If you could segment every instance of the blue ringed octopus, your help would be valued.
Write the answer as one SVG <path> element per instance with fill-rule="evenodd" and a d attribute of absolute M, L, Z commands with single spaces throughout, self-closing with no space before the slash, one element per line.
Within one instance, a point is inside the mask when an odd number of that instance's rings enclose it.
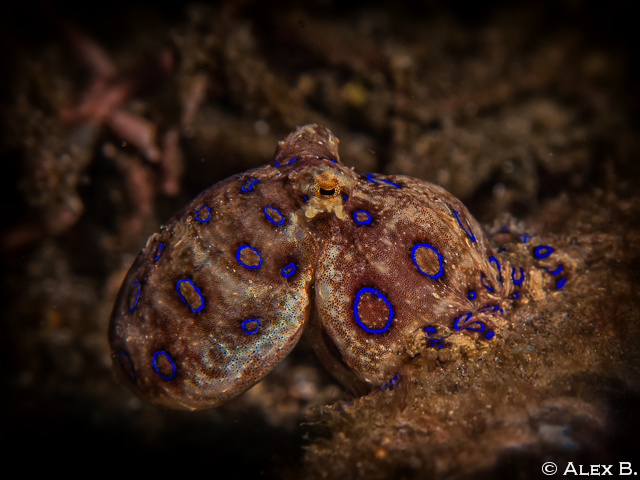
<path fill-rule="evenodd" d="M 326 127 L 305 124 L 278 144 L 272 163 L 234 176 L 207 188 L 148 239 L 123 282 L 110 319 L 109 336 L 114 367 L 121 381 L 137 394 L 154 403 L 177 408 L 198 409 L 214 407 L 232 399 L 261 380 L 292 350 L 304 332 L 324 366 L 347 388 L 360 395 L 394 382 L 401 368 L 426 349 L 489 348 L 509 331 L 511 313 L 518 304 L 564 286 L 572 269 L 571 259 L 551 245 L 541 244 L 528 235 L 508 232 L 519 241 L 515 251 L 495 252 L 480 225 L 458 199 L 436 184 L 401 175 L 358 174 L 340 162 L 337 139 Z"/>

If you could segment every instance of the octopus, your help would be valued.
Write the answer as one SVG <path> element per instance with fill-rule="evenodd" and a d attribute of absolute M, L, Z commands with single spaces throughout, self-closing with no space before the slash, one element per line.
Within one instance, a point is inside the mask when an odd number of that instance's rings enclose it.
<path fill-rule="evenodd" d="M 227 402 L 259 382 L 292 350 L 304 332 L 321 362 L 338 381 L 357 395 L 387 386 L 412 359 L 427 349 L 490 348 L 509 332 L 512 310 L 545 291 L 564 287 L 572 267 L 561 251 L 520 232 L 501 232 L 516 241 L 509 250 L 493 248 L 478 222 L 458 199 L 435 184 L 405 176 L 356 173 L 340 161 L 337 138 L 324 126 L 301 126 L 279 142 L 272 163 L 234 176 L 209 187 L 149 238 L 122 283 L 110 320 L 109 335 L 113 365 L 120 380 L 135 393 L 155 404 L 184 409 L 211 408 Z"/>

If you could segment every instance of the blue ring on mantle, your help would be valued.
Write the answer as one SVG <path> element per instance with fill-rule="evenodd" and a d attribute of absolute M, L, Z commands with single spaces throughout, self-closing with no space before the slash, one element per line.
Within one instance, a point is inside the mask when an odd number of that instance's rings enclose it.
<path fill-rule="evenodd" d="M 457 330 L 463 329 L 462 328 L 461 322 L 463 324 L 467 322 L 470 318 L 471 317 L 471 313 L 466 313 L 456 318 L 453 323 L 453 328 Z"/>
<path fill-rule="evenodd" d="M 521 233 L 517 235 L 522 238 L 523 242 L 521 243 L 527 243 L 531 236 L 524 234 Z"/>
<path fill-rule="evenodd" d="M 512 274 L 512 278 L 513 282 L 515 285 L 519 285 L 523 283 L 524 279 L 524 272 L 522 267 L 518 267 L 520 271 L 520 275 L 518 279 L 517 280 L 515 276 L 517 269 L 516 271 L 516 267 L 513 267 Z"/>
<path fill-rule="evenodd" d="M 211 215 L 211 211 L 208 206 L 205 205 L 196 211 L 195 218 L 195 219 L 201 223 L 204 223 L 209 220 L 209 219 Z M 198 218 L 200 213 L 203 209 L 206 209 L 206 218 L 202 219 Z"/>
<path fill-rule="evenodd" d="M 398 377 L 397 373 L 393 378 L 386 383 L 386 384 L 379 388 L 379 390 L 383 390 L 387 388 L 395 382 L 397 381 Z"/>
<path fill-rule="evenodd" d="M 253 187 L 255 183 L 259 181 L 259 179 L 248 179 L 241 187 L 241 189 L 242 191 L 247 192 L 253 190 Z"/>
<path fill-rule="evenodd" d="M 163 250 L 163 243 L 159 243 L 158 246 L 157 244 L 154 251 L 155 255 L 153 259 L 155 261 L 159 258 Z"/>
<path fill-rule="evenodd" d="M 125 359 L 128 369 L 127 367 L 128 372 L 127 372 L 129 376 L 132 381 L 135 381 L 135 375 L 133 371 L 133 367 L 128 355 L 124 350 L 118 350 L 116 354 L 116 358 L 122 357 Z M 122 367 L 123 367 L 122 363 L 119 359 L 120 365 Z"/>
<path fill-rule="evenodd" d="M 358 210 L 354 212 L 353 217 L 355 222 L 360 225 L 365 225 L 370 223 L 372 219 L 371 215 L 367 212 L 364 210 Z M 360 221 L 356 218 L 358 213 L 363 213 L 367 216 L 367 220 Z"/>
<path fill-rule="evenodd" d="M 546 270 L 551 274 L 555 275 L 560 273 L 562 271 L 563 267 L 562 265 L 558 265 L 556 269 L 554 270 L 553 271 L 547 268 Z"/>
<path fill-rule="evenodd" d="M 390 185 L 395 186 L 395 188 L 399 188 L 402 186 L 389 180 L 383 179 L 379 179 L 380 181 Z"/>
<path fill-rule="evenodd" d="M 474 322 L 466 327 L 467 330 L 475 331 L 480 332 L 484 331 L 485 327 L 484 323 L 480 322 Z"/>
<path fill-rule="evenodd" d="M 363 287 L 359 289 L 354 302 L 354 313 L 357 323 L 366 331 L 372 333 L 381 333 L 387 330 L 391 324 L 393 316 L 393 309 L 390 303 L 384 295 L 376 289 L 368 287 Z M 382 298 L 387 305 L 389 309 L 389 314 L 387 322 L 382 328 L 378 329 L 370 328 L 365 325 L 361 320 L 358 314 L 358 305 L 360 298 L 363 293 L 369 293 L 373 294 L 376 298 Z"/>
<path fill-rule="evenodd" d="M 419 243 L 412 246 L 411 257 L 414 264 L 422 274 L 431 278 L 436 279 L 440 277 L 443 273 L 443 260 L 441 255 L 436 248 L 429 244 L 425 243 Z M 418 264 L 415 257 L 416 250 L 421 247 L 428 248 L 435 252 L 438 258 L 439 264 L 439 270 L 436 274 L 431 275 L 423 271 Z"/>
<path fill-rule="evenodd" d="M 365 176 L 367 179 L 368 180 L 374 183 L 380 183 L 377 180 L 373 179 L 373 174 L 369 173 L 370 174 L 366 174 Z"/>
<path fill-rule="evenodd" d="M 175 374 L 176 368 L 175 364 L 166 352 L 162 350 L 159 350 L 153 355 L 152 362 L 154 369 L 158 375 L 162 378 L 166 380 L 173 378 Z M 161 373 L 157 367 L 156 360 L 158 355 L 163 355 L 168 360 L 172 367 L 172 372 L 170 375 L 166 376 Z"/>
<path fill-rule="evenodd" d="M 499 280 L 501 284 L 503 282 L 500 264 L 498 260 L 495 256 L 490 256 L 489 258 L 489 262 L 490 264 L 495 263 L 495 267 L 498 269 Z"/>
<path fill-rule="evenodd" d="M 460 218 L 459 219 L 459 214 L 458 212 L 454 210 L 454 214 L 460 226 L 470 239 L 474 242 L 476 242 L 476 239 L 474 235 L 470 226 L 469 227 L 469 231 L 465 228 Z"/>
<path fill-rule="evenodd" d="M 485 278 L 486 278 L 484 274 L 481 274 L 481 281 L 482 285 L 490 291 L 494 291 L 494 288 L 489 285 L 488 286 L 485 282 Z"/>
<path fill-rule="evenodd" d="M 130 300 L 131 292 L 132 294 L 132 290 L 137 284 L 137 290 L 136 294 L 135 299 L 132 306 L 126 310 L 131 313 L 135 308 L 137 305 L 141 289 L 141 286 L 139 281 L 135 281 L 131 286 L 127 300 Z"/>
<path fill-rule="evenodd" d="M 280 164 L 280 163 L 276 161 L 275 164 L 276 168 L 278 166 L 283 166 L 288 165 L 294 162 L 296 159 L 297 158 L 293 157 L 288 162 Z"/>
<path fill-rule="evenodd" d="M 250 318 L 241 322 L 241 327 L 244 332 L 248 334 L 252 334 L 256 332 L 257 332 L 258 329 L 260 324 L 260 320 L 257 318 Z M 247 330 L 245 327 L 248 322 L 251 322 L 254 321 L 257 323 L 255 328 L 252 330 Z"/>
<path fill-rule="evenodd" d="M 271 206 L 268 206 L 264 207 L 263 211 L 265 215 L 273 224 L 277 225 L 281 225 L 284 221 L 284 217 L 282 213 L 276 208 Z M 268 213 L 267 209 L 269 209 L 273 210 L 279 214 L 281 218 L 282 219 L 278 222 Z"/>
<path fill-rule="evenodd" d="M 547 257 L 553 252 L 553 248 L 549 246 L 545 245 L 541 245 L 534 248 L 534 256 L 539 259 L 542 259 Z"/>
<path fill-rule="evenodd" d="M 204 303 L 204 299 L 200 290 L 192 281 L 191 279 L 185 278 L 180 280 L 176 283 L 176 287 L 178 294 L 183 301 L 192 312 L 197 312 L 203 309 Z M 180 284 L 185 281 L 189 283 L 194 289 L 200 298 L 202 304 L 198 308 L 194 309 L 191 307 L 180 291 Z"/>
<path fill-rule="evenodd" d="M 261 256 L 259 252 L 257 250 L 250 246 L 245 244 L 246 245 L 243 245 L 239 246 L 236 254 L 236 260 L 242 265 L 247 268 L 251 269 L 255 269 L 260 267 L 261 265 Z M 240 256 L 241 251 L 245 249 L 246 248 L 247 248 L 251 250 L 257 254 L 259 258 L 259 262 L 257 266 L 252 266 L 248 265 L 241 261 Z"/>
<path fill-rule="evenodd" d="M 494 312 L 499 310 L 500 309 L 499 305 L 495 305 L 489 304 L 478 311 L 483 312 L 488 312 L 486 311 Z"/>
<path fill-rule="evenodd" d="M 295 264 L 292 262 L 284 266 L 281 271 L 281 272 L 284 277 L 288 277 L 292 275 L 295 272 L 296 268 Z M 285 270 L 289 269 L 287 268 L 291 268 L 291 269 L 288 274 Z"/>

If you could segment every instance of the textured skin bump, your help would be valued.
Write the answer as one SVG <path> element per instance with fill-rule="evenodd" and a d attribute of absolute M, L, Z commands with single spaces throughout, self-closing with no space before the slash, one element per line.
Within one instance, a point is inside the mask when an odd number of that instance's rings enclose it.
<path fill-rule="evenodd" d="M 109 333 L 114 366 L 121 380 L 136 393 L 155 403 L 191 409 L 212 407 L 228 401 L 261 380 L 294 347 L 304 329 L 321 361 L 337 379 L 357 394 L 386 384 L 408 360 L 426 348 L 448 348 L 494 341 L 508 326 L 508 315 L 514 304 L 545 289 L 564 287 L 568 265 L 562 267 L 553 246 L 524 243 L 516 255 L 496 255 L 481 228 L 460 201 L 437 185 L 405 176 L 361 175 L 340 164 L 337 139 L 324 127 L 309 124 L 294 131 L 278 145 L 273 163 L 229 178 L 204 191 L 149 239 L 124 280 L 112 314 Z"/>

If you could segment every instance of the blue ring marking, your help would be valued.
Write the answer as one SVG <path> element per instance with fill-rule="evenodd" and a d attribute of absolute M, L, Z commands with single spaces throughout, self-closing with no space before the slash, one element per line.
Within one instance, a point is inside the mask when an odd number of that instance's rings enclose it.
<path fill-rule="evenodd" d="M 500 284 L 501 283 L 503 282 L 502 277 L 500 264 L 497 258 L 493 256 L 490 256 L 489 258 L 489 262 L 490 264 L 495 263 L 495 265 L 498 271 Z"/>
<path fill-rule="evenodd" d="M 547 268 L 546 271 L 552 274 L 555 275 L 561 272 L 563 268 L 562 265 L 558 265 L 556 269 L 553 271 Z"/>
<path fill-rule="evenodd" d="M 470 301 L 471 300 L 475 299 L 477 295 L 475 291 L 474 290 L 470 290 L 468 293 L 467 297 Z"/>
<path fill-rule="evenodd" d="M 437 332 L 437 331 L 436 327 L 432 326 L 429 326 L 425 327 L 425 333 L 429 335 L 429 334 L 433 334 Z M 433 342 L 432 347 L 436 342 L 440 342 L 445 337 L 435 338 L 431 338 L 427 337 L 426 340 Z"/>
<path fill-rule="evenodd" d="M 514 284 L 519 285 L 523 283 L 524 279 L 524 272 L 522 267 L 518 267 L 520 271 L 520 275 L 518 279 L 517 280 L 515 276 L 516 272 L 516 268 L 514 267 L 513 266 L 512 275 L 512 279 Z"/>
<path fill-rule="evenodd" d="M 467 330 L 476 331 L 480 332 L 484 331 L 485 327 L 485 325 L 481 322 L 475 322 L 466 327 Z"/>
<path fill-rule="evenodd" d="M 397 380 L 398 376 L 399 375 L 395 375 L 392 379 L 383 386 L 379 388 L 379 390 L 383 390 L 390 386 L 391 385 Z"/>
<path fill-rule="evenodd" d="M 398 184 L 384 179 L 380 179 L 380 181 L 390 185 L 396 186 L 394 187 L 399 188 L 402 186 Z"/>
<path fill-rule="evenodd" d="M 467 313 L 460 316 L 454 320 L 453 327 L 454 329 L 458 330 L 462 329 L 462 327 L 461 323 L 463 324 L 467 322 L 471 316 L 471 313 Z"/>
<path fill-rule="evenodd" d="M 131 286 L 130 292 L 129 293 L 128 300 L 130 300 L 131 296 L 132 291 L 133 293 L 133 289 L 137 284 L 137 290 L 136 294 L 135 299 L 132 306 L 126 311 L 130 312 L 133 311 L 137 305 L 138 300 L 140 294 L 141 286 L 139 281 L 135 281 Z"/>
<path fill-rule="evenodd" d="M 523 243 L 527 243 L 527 242 L 531 237 L 531 236 L 524 234 L 518 234 L 519 237 L 522 237 L 523 241 Z"/>
<path fill-rule="evenodd" d="M 338 163 L 337 160 L 333 159 L 335 158 L 330 158 L 329 160 L 334 163 Z"/>
<path fill-rule="evenodd" d="M 152 362 L 154 369 L 159 376 L 166 380 L 173 378 L 175 374 L 176 368 L 175 364 L 168 355 L 165 351 L 160 350 L 153 355 Z M 164 355 L 167 360 L 168 360 L 172 367 L 172 373 L 167 376 L 164 375 L 158 370 L 156 362 L 157 356 L 161 354 Z"/>
<path fill-rule="evenodd" d="M 366 174 L 365 176 L 367 179 L 368 180 L 374 183 L 380 183 L 375 180 L 376 179 L 371 178 L 373 177 L 373 174 Z"/>
<path fill-rule="evenodd" d="M 283 267 L 281 271 L 281 272 L 284 277 L 288 277 L 292 275 L 295 272 L 296 268 L 295 264 L 292 262 Z M 288 274 L 285 270 L 289 268 L 291 268 L 290 272 Z"/>
<path fill-rule="evenodd" d="M 256 333 L 258 329 L 260 324 L 260 320 L 257 318 L 250 318 L 241 322 L 241 327 L 245 333 L 250 334 Z M 247 330 L 245 327 L 248 322 L 252 322 L 254 321 L 257 323 L 255 328 L 252 330 Z"/>
<path fill-rule="evenodd" d="M 279 162 L 275 162 L 275 166 L 284 166 L 290 164 L 296 160 L 295 156 L 288 161 L 288 162 L 280 164 Z"/>
<path fill-rule="evenodd" d="M 154 251 L 155 255 L 153 259 L 155 261 L 159 258 L 163 250 L 163 245 L 164 244 L 160 243 L 157 245 L 156 246 Z"/>
<path fill-rule="evenodd" d="M 443 260 L 441 254 L 432 246 L 426 243 L 419 243 L 412 246 L 411 257 L 413 262 L 421 273 L 433 279 L 438 279 L 443 273 Z M 418 264 L 415 257 L 416 250 L 421 247 L 428 248 L 435 252 L 438 258 L 439 264 L 439 270 L 435 275 L 431 275 L 423 271 Z"/>
<path fill-rule="evenodd" d="M 176 288 L 179 296 L 192 312 L 197 312 L 203 309 L 204 305 L 204 299 L 200 290 L 189 278 L 185 278 L 180 280 L 176 284 Z M 180 291 L 180 284 L 183 282 L 188 282 L 194 289 L 200 298 L 202 304 L 198 308 L 194 309 L 191 307 Z"/>
<path fill-rule="evenodd" d="M 249 179 L 241 186 L 241 190 L 247 192 L 253 190 L 253 186 L 257 181 L 258 183 L 259 179 Z"/>
<path fill-rule="evenodd" d="M 195 216 L 196 220 L 202 223 L 208 221 L 211 215 L 211 212 L 208 206 L 202 206 L 201 208 L 197 210 Z M 205 208 L 207 213 L 206 218 L 202 219 L 199 218 L 199 213 Z"/>
<path fill-rule="evenodd" d="M 358 324 L 366 331 L 372 333 L 381 333 L 388 329 L 391 324 L 392 319 L 393 315 L 393 309 L 391 305 L 384 295 L 376 289 L 368 287 L 362 287 L 358 292 L 354 304 L 354 313 Z M 367 326 L 362 323 L 358 314 L 357 308 L 360 298 L 363 293 L 371 293 L 375 296 L 384 300 L 387 305 L 389 309 L 389 316 L 386 325 L 379 329 L 368 328 Z"/>
<path fill-rule="evenodd" d="M 500 309 L 501 308 L 497 305 L 487 305 L 480 310 L 481 312 L 486 311 L 496 311 Z"/>
<path fill-rule="evenodd" d="M 511 294 L 511 298 L 515 299 L 519 298 L 519 294 L 518 292 L 514 292 Z"/>
<path fill-rule="evenodd" d="M 495 336 L 495 332 L 493 331 L 488 331 L 485 336 L 486 336 L 487 339 L 490 339 L 494 337 Z"/>
<path fill-rule="evenodd" d="M 543 245 L 535 247 L 534 252 L 534 256 L 539 259 L 545 258 L 549 256 L 553 251 L 553 248 L 549 246 Z"/>
<path fill-rule="evenodd" d="M 266 216 L 270 221 L 276 225 L 281 225 L 284 221 L 284 217 L 280 211 L 274 207 L 268 206 L 266 206 L 263 210 Z M 268 212 L 267 209 L 270 209 L 275 211 L 280 215 L 281 219 L 278 223 Z"/>
<path fill-rule="evenodd" d="M 135 376 L 133 372 L 133 367 L 131 362 L 127 354 L 124 350 L 120 350 L 116 353 L 116 357 L 122 355 L 126 361 L 128 366 L 128 373 L 132 381 L 136 380 L 135 379 Z M 119 363 L 122 365 L 122 362 Z"/>
<path fill-rule="evenodd" d="M 558 289 L 562 288 L 566 283 L 566 279 L 562 278 L 557 281 L 556 285 Z"/>
<path fill-rule="evenodd" d="M 469 227 L 469 231 L 467 231 L 459 217 L 459 213 L 458 212 L 454 210 L 454 214 L 459 224 L 463 230 L 467 235 L 473 242 L 476 242 L 476 239 L 474 235 L 470 226 Z"/>
<path fill-rule="evenodd" d="M 362 225 L 369 224 L 371 221 L 371 215 L 367 212 L 363 210 L 358 210 L 354 212 L 353 216 L 354 220 L 357 224 Z M 360 221 L 356 218 L 358 213 L 363 213 L 367 216 L 367 220 Z"/>
<path fill-rule="evenodd" d="M 494 289 L 490 286 L 486 284 L 484 280 L 485 280 L 485 275 L 483 274 L 481 274 L 481 279 L 482 285 L 490 291 L 494 291 Z"/>
<path fill-rule="evenodd" d="M 239 246 L 236 254 L 236 258 L 239 263 L 247 268 L 253 269 L 258 268 L 261 266 L 261 256 L 259 252 L 255 249 L 252 247 L 248 245 L 243 245 Z M 253 266 L 247 265 L 241 261 L 240 256 L 241 251 L 245 249 L 246 248 L 247 248 L 253 251 L 257 254 L 259 258 L 259 262 L 257 266 Z"/>
<path fill-rule="evenodd" d="M 343 194 L 343 199 L 346 201 L 348 197 L 346 194 Z"/>

